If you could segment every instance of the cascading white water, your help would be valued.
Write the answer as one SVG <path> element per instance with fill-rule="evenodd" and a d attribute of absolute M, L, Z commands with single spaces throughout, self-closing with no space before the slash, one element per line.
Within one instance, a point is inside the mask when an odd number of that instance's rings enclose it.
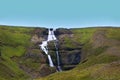
<path fill-rule="evenodd" d="M 57 39 L 54 34 L 54 31 L 49 29 L 48 36 L 47 42 L 48 41 L 52 41 L 57 40 Z"/>
<path fill-rule="evenodd" d="M 50 55 L 48 54 L 47 41 L 43 41 L 41 45 L 40 44 L 41 49 L 45 52 L 48 58 L 50 67 L 54 67 L 54 65 Z"/>
<path fill-rule="evenodd" d="M 50 55 L 48 55 L 48 57 L 49 63 L 51 67 L 55 67 L 54 66 L 52 59 Z"/>
<path fill-rule="evenodd" d="M 60 64 L 60 59 L 58 51 L 57 41 L 54 41 L 54 43 L 56 50 L 57 61 L 57 65 L 58 71 L 62 71 Z"/>
<path fill-rule="evenodd" d="M 40 46 L 43 51 L 47 54 L 49 62 L 50 67 L 54 67 L 54 65 L 50 55 L 48 53 L 48 48 L 47 47 L 48 43 L 46 42 L 53 41 L 54 41 L 54 44 L 56 49 L 57 63 L 57 67 L 58 71 L 62 71 L 60 64 L 60 60 L 58 50 L 57 43 L 57 39 L 54 34 L 54 30 L 53 29 L 49 29 L 48 36 L 48 37 L 47 41 L 43 41 L 41 45 Z"/>

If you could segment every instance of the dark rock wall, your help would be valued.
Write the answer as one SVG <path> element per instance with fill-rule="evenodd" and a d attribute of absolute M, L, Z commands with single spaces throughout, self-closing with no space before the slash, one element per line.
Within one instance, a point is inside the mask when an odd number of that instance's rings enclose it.
<path fill-rule="evenodd" d="M 20 62 L 18 62 L 20 66 L 21 70 L 22 69 L 33 78 L 42 77 L 46 76 L 52 73 L 56 72 L 56 67 L 53 68 L 49 67 L 49 65 L 47 57 L 45 53 L 40 49 L 39 44 L 43 43 L 42 42 L 42 41 L 47 40 L 48 33 L 48 29 L 42 28 L 36 28 L 32 34 L 31 41 L 31 43 L 29 47 L 26 52 L 27 53 L 18 59 L 22 61 Z M 74 35 L 71 30 L 67 29 L 64 29 L 60 28 L 62 29 L 57 29 L 55 32 L 55 34 L 58 40 L 58 48 L 60 59 L 60 65 L 61 65 L 63 70 L 68 70 L 74 68 L 78 63 L 79 65 L 79 63 L 81 59 L 81 48 L 83 47 L 79 45 L 81 44 L 76 42 L 78 41 L 74 41 Z M 54 42 L 53 41 L 48 43 L 49 54 L 51 55 L 54 65 L 57 66 L 57 60 L 55 50 Z"/>
<path fill-rule="evenodd" d="M 58 38 L 59 42 L 58 40 L 59 48 L 59 50 L 61 62 L 61 67 L 62 65 L 63 70 L 68 70 L 74 68 L 78 63 L 79 65 L 79 63 L 81 59 L 81 54 L 80 56 L 81 52 L 81 48 L 83 48 L 79 45 L 81 44 L 76 42 L 78 41 L 74 41 L 74 36 L 73 32 L 69 29 L 64 29 L 60 28 L 62 29 L 57 29 L 55 33 L 57 38 Z"/>

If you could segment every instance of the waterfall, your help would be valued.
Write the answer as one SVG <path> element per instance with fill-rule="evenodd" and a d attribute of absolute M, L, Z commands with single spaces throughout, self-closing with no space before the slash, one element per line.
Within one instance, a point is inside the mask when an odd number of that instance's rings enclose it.
<path fill-rule="evenodd" d="M 48 58 L 50 67 L 54 67 L 54 65 L 50 55 L 48 54 L 47 41 L 43 41 L 41 45 L 40 44 L 41 49 L 45 52 Z"/>
<path fill-rule="evenodd" d="M 55 67 L 54 66 L 52 59 L 50 55 L 48 55 L 49 64 L 51 67 Z"/>
<path fill-rule="evenodd" d="M 62 71 L 60 64 L 60 59 L 58 50 L 57 41 L 54 41 L 54 43 L 56 50 L 57 62 L 57 67 L 58 71 Z"/>
<path fill-rule="evenodd" d="M 41 49 L 45 52 L 48 57 L 50 67 L 54 67 L 54 66 L 51 56 L 49 55 L 47 45 L 49 44 L 46 42 L 53 41 L 54 41 L 54 45 L 56 50 L 57 62 L 57 71 L 62 71 L 60 64 L 60 59 L 58 51 L 57 41 L 58 41 L 54 34 L 54 30 L 53 29 L 49 29 L 48 33 L 48 37 L 47 41 L 43 41 L 41 45 L 40 44 Z"/>
<path fill-rule="evenodd" d="M 49 29 L 48 33 L 48 37 L 47 41 L 53 41 L 58 39 L 55 37 L 53 29 Z"/>

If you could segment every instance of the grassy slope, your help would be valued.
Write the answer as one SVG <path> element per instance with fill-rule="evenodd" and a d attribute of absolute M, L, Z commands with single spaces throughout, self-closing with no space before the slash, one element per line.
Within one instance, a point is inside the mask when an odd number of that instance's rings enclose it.
<path fill-rule="evenodd" d="M 26 50 L 27 46 L 28 46 L 30 41 L 29 40 L 31 36 L 30 33 L 33 29 L 31 28 L 27 29 L 29 28 L 16 27 L 0 26 L 0 50 L 1 54 L 0 59 L 0 80 L 6 80 L 4 79 L 15 80 L 25 80 L 23 79 L 27 80 L 25 79 L 29 77 L 18 67 L 18 66 L 12 59 L 12 57 L 16 56 L 20 56 L 24 54 Z"/>
<path fill-rule="evenodd" d="M 77 29 L 71 30 L 74 32 L 74 36 L 75 36 L 74 40 L 78 41 L 83 44 L 84 44 L 83 51 L 84 54 L 81 55 L 84 56 L 84 57 L 81 62 L 77 67 L 72 70 L 53 74 L 47 77 L 38 79 L 39 80 L 120 80 L 120 56 L 117 56 L 113 54 L 115 53 L 109 54 L 109 50 L 108 52 L 106 51 L 108 48 L 115 47 L 119 48 L 120 51 L 120 46 L 119 44 L 115 44 L 113 43 L 120 42 L 120 28 L 88 28 L 84 29 Z M 106 33 L 105 35 L 108 40 L 103 44 L 107 44 L 109 40 L 109 44 L 107 45 L 103 45 L 98 47 L 92 48 L 94 47 L 93 44 L 95 41 L 93 41 L 93 35 L 94 35 L 96 31 L 105 31 Z M 120 54 L 119 52 L 118 54 Z"/>

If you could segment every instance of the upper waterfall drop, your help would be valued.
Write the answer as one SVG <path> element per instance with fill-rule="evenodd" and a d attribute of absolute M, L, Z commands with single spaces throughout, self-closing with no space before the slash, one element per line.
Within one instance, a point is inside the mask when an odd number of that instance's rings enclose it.
<path fill-rule="evenodd" d="M 48 47 L 47 46 L 49 41 L 56 40 L 56 39 L 53 32 L 49 30 L 48 39 L 46 41 L 42 41 L 42 43 L 43 44 L 39 45 L 43 51 L 44 51 L 48 58 L 50 67 L 54 67 L 54 65 L 51 57 L 48 52 Z"/>
<path fill-rule="evenodd" d="M 50 41 L 57 40 L 57 39 L 54 34 L 54 30 L 53 29 L 49 29 L 48 36 L 47 42 L 48 41 Z"/>

